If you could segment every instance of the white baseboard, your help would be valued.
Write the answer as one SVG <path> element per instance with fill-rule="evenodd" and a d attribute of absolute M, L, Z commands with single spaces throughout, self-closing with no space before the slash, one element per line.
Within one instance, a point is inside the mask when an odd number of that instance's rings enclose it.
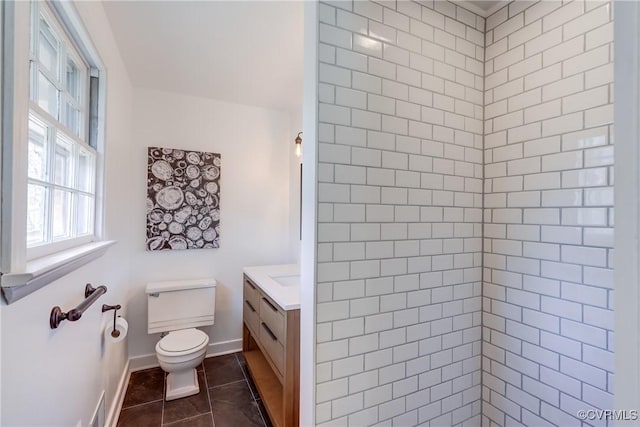
<path fill-rule="evenodd" d="M 151 354 L 149 355 L 137 356 L 129 359 L 129 366 L 130 372 L 133 372 L 155 367 L 158 367 L 159 365 L 157 358 L 155 354 Z"/>
<path fill-rule="evenodd" d="M 110 408 L 105 422 L 105 426 L 110 427 L 116 427 L 121 409 L 123 405 L 125 395 L 131 371 L 130 370 L 130 360 L 127 360 L 124 368 L 114 397 L 113 402 Z"/>
<path fill-rule="evenodd" d="M 242 339 L 236 339 L 234 340 L 223 341 L 209 344 L 206 357 L 210 357 L 222 355 L 240 351 L 242 348 Z M 129 359 L 128 364 L 130 372 L 133 372 L 159 366 L 159 364 L 155 353 L 153 354 L 145 355 L 133 357 Z"/>
<path fill-rule="evenodd" d="M 206 357 L 220 356 L 221 355 L 237 352 L 242 350 L 242 339 L 237 339 L 233 340 L 223 341 L 220 342 L 209 344 Z"/>

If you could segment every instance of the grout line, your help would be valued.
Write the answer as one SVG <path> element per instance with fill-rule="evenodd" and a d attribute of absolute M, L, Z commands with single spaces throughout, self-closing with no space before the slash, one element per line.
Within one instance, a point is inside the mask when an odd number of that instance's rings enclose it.
<path fill-rule="evenodd" d="M 163 371 L 164 377 L 163 386 L 162 403 L 161 422 L 160 427 L 164 424 L 164 419 L 165 401 L 166 391 L 168 374 Z"/>
<path fill-rule="evenodd" d="M 253 399 L 253 403 L 256 404 L 256 407 L 265 427 L 267 426 L 266 420 L 265 419 L 259 406 L 255 395 L 249 383 L 247 376 L 244 369 L 242 369 L 242 366 L 239 360 L 237 354 L 239 353 L 234 353 L 237 362 L 243 374 L 244 380 L 246 384 L 249 389 Z"/>
<path fill-rule="evenodd" d="M 212 388 L 218 388 L 242 382 L 242 381 L 246 381 L 243 379 L 239 379 L 241 380 L 238 380 L 223 384 L 220 384 L 215 386 L 209 387 Z"/>
<path fill-rule="evenodd" d="M 163 399 L 156 399 L 158 400 L 154 400 L 129 406 L 121 409 L 121 412 L 127 410 L 134 408 L 135 408 L 149 404 L 158 402 L 162 400 Z"/>
<path fill-rule="evenodd" d="M 254 400 L 254 401 L 259 400 L 259 397 L 257 398 L 249 383 L 248 378 L 237 356 L 236 354 L 236 359 L 242 371 L 244 380 L 249 388 L 251 395 Z"/>
<path fill-rule="evenodd" d="M 210 410 L 212 422 L 214 427 L 215 427 L 215 421 L 213 415 L 213 410 L 210 396 L 205 366 L 203 360 L 202 364 L 204 380 L 206 388 L 207 396 L 207 398 Z"/>
<path fill-rule="evenodd" d="M 195 415 L 190 417 L 175 421 L 171 423 L 165 424 L 162 426 L 168 426 L 175 425 L 175 424 L 190 420 L 200 417 L 207 414 L 206 412 L 205 414 L 201 414 Z"/>
<path fill-rule="evenodd" d="M 486 216 L 487 209 L 485 201 L 487 192 L 486 186 L 487 180 L 485 171 L 487 163 L 486 141 L 487 137 L 486 129 L 484 125 L 487 122 L 486 111 L 487 104 L 486 99 L 487 90 L 486 85 L 487 76 L 486 67 L 487 62 L 486 55 L 487 44 L 486 39 L 487 33 L 485 20 L 484 34 L 485 38 L 483 61 L 483 81 L 482 96 L 483 100 L 482 105 L 482 120 L 483 124 L 482 135 L 482 151 L 481 206 L 481 217 L 480 226 L 481 228 L 480 247 L 480 324 L 479 345 L 480 349 L 479 384 L 480 394 L 479 398 L 480 408 L 480 423 L 482 423 L 482 414 L 484 413 L 485 401 L 483 394 L 483 388 L 485 376 L 484 368 L 482 362 L 486 336 L 484 332 L 484 308 L 485 286 L 485 262 L 484 258 L 485 250 L 485 238 Z M 493 191 L 493 180 L 491 189 Z M 492 102 L 494 100 L 492 95 Z"/>

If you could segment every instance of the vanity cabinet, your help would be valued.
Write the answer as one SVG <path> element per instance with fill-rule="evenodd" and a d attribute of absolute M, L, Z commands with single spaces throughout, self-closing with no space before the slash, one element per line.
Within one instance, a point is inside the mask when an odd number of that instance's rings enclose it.
<path fill-rule="evenodd" d="M 299 373 L 300 309 L 285 310 L 272 299 L 256 280 L 255 282 L 245 274 L 244 278 L 243 305 L 243 352 L 248 368 L 273 424 L 277 427 L 293 427 L 299 425 Z"/>

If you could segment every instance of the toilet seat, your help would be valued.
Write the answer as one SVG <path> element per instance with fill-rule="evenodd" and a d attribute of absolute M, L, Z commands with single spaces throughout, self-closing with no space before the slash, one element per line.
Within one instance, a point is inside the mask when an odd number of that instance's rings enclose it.
<path fill-rule="evenodd" d="M 188 328 L 190 329 L 179 330 L 171 332 L 159 341 L 156 346 L 156 350 L 159 355 L 172 357 L 176 357 L 191 354 L 197 352 L 207 345 L 209 336 L 200 330 L 193 328 Z"/>

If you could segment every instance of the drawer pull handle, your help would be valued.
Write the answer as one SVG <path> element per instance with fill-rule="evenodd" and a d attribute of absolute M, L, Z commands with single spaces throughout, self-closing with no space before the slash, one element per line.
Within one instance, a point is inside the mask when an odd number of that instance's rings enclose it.
<path fill-rule="evenodd" d="M 275 312 L 277 312 L 278 311 L 276 307 L 268 300 L 265 298 L 263 298 L 263 299 L 268 306 Z"/>
<path fill-rule="evenodd" d="M 262 324 L 263 327 L 270 336 L 273 339 L 271 340 L 277 341 L 277 338 L 264 322 Z"/>
<path fill-rule="evenodd" d="M 252 289 L 254 290 L 256 289 L 254 285 L 249 281 L 244 282 Z"/>
<path fill-rule="evenodd" d="M 252 305 L 248 300 L 245 300 L 245 302 L 248 306 L 253 312 L 256 312 L 255 308 Z"/>

